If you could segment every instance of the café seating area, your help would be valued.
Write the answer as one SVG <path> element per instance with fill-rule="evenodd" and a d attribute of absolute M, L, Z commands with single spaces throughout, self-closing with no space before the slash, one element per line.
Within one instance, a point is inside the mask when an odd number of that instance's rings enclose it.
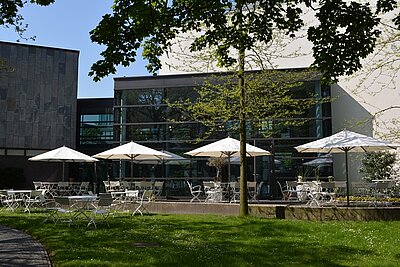
<path fill-rule="evenodd" d="M 209 203 L 222 202 L 235 203 L 239 202 L 240 198 L 240 186 L 238 182 L 225 182 L 203 181 L 202 184 L 193 185 L 189 182 L 187 183 L 189 187 L 192 197 L 191 202 L 196 200 L 200 202 L 203 200 L 198 197 L 204 196 L 204 202 Z M 247 196 L 249 201 L 256 202 L 262 183 L 258 184 L 256 182 L 252 182 L 248 181 L 247 184 Z"/>
<path fill-rule="evenodd" d="M 304 182 L 292 181 L 286 181 L 285 183 L 277 182 L 281 191 L 283 201 L 298 203 L 304 203 L 308 206 L 336 206 L 338 202 L 336 198 L 346 196 L 347 183 L 343 181 L 326 182 L 320 181 L 308 181 Z M 351 199 L 356 199 L 371 206 L 384 205 L 389 205 L 391 198 L 396 198 L 400 197 L 400 181 L 396 180 L 374 180 L 370 182 L 361 181 L 353 182 L 349 185 Z"/>

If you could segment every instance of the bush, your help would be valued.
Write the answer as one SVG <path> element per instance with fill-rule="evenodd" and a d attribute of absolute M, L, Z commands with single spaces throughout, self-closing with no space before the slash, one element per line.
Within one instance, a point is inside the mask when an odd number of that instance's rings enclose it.
<path fill-rule="evenodd" d="M 396 158 L 395 154 L 389 152 L 383 151 L 378 152 L 368 152 L 365 156 L 362 161 L 362 166 L 359 171 L 365 175 L 363 179 L 369 182 L 376 179 L 382 180 L 390 178 L 393 173 L 394 163 L 395 165 Z"/>

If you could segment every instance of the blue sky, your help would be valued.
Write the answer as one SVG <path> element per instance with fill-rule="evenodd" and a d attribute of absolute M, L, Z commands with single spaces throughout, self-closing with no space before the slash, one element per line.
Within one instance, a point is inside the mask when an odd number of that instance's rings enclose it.
<path fill-rule="evenodd" d="M 61 48 L 80 50 L 79 61 L 78 97 L 82 98 L 93 97 L 113 97 L 113 77 L 130 76 L 138 76 L 149 75 L 144 66 L 144 61 L 139 57 L 136 63 L 128 68 L 119 67 L 116 74 L 104 78 L 99 82 L 95 82 L 87 75 L 93 62 L 101 59 L 100 53 L 104 48 L 91 42 L 89 36 L 89 31 L 93 29 L 101 19 L 103 14 L 110 13 L 113 0 L 56 0 L 54 4 L 46 7 L 42 7 L 35 5 L 29 5 L 21 11 L 25 19 L 25 23 L 30 24 L 25 36 L 36 36 L 36 41 L 29 41 L 21 40 L 21 43 L 26 43 Z M 18 35 L 12 30 L 4 29 L 0 29 L 0 40 L 14 42 L 18 39 Z"/>

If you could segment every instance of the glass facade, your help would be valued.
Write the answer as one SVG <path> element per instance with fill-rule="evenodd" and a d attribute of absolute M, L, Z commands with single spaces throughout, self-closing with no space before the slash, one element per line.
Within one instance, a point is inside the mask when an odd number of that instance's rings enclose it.
<path fill-rule="evenodd" d="M 113 134 L 113 129 L 114 117 L 112 113 L 110 114 L 84 114 L 80 116 L 79 135 L 79 142 L 81 145 L 88 144 L 99 144 L 110 143 L 114 141 Z"/>
<path fill-rule="evenodd" d="M 111 148 L 115 145 L 116 142 L 114 136 L 114 126 L 113 98 L 99 98 L 95 99 L 78 99 L 77 108 L 77 150 L 89 155 L 93 155 Z M 77 177 L 77 180 L 95 182 L 97 186 L 103 186 L 102 181 L 107 180 L 112 174 L 112 165 L 116 165 L 116 163 L 105 161 L 100 161 L 96 163 L 96 169 L 90 164 L 76 164 L 76 167 L 71 170 L 73 177 Z M 97 192 L 104 190 L 98 187 L 94 190 Z"/>
<path fill-rule="evenodd" d="M 196 82 L 189 85 L 186 79 L 190 75 L 183 75 L 175 77 L 170 76 L 127 78 L 117 78 L 115 82 L 116 86 L 114 100 L 114 133 L 117 140 L 122 143 L 132 140 L 158 150 L 166 150 L 185 157 L 184 153 L 201 146 L 228 136 L 224 129 L 202 142 L 196 142 L 197 138 L 208 129 L 201 124 L 193 121 L 181 121 L 179 112 L 168 107 L 165 101 L 196 96 L 195 88 Z M 272 191 L 276 189 L 276 181 L 294 180 L 297 175 L 303 175 L 307 173 L 308 177 L 315 177 L 315 173 L 322 178 L 332 175 L 332 166 L 318 170 L 305 170 L 303 163 L 316 158 L 318 154 L 298 154 L 294 147 L 301 144 L 331 135 L 331 107 L 329 102 L 315 105 L 308 110 L 306 117 L 296 119 L 306 119 L 306 123 L 299 126 L 290 126 L 280 128 L 278 133 L 266 138 L 264 134 L 274 126 L 274 122 L 270 120 L 262 121 L 257 129 L 249 127 L 247 143 L 270 151 L 274 156 L 248 158 L 249 180 L 263 181 L 265 185 L 262 194 L 267 195 Z M 149 178 L 167 177 L 172 178 L 181 178 L 195 180 L 212 180 L 215 175 L 215 168 L 208 166 L 206 158 L 198 158 L 194 157 L 185 163 L 161 165 L 136 164 L 134 168 L 134 177 Z M 321 86 L 320 81 L 311 81 L 301 88 L 293 90 L 295 97 L 303 98 L 306 92 L 311 93 L 317 97 L 330 97 L 330 90 L 329 86 Z M 239 177 L 239 164 L 232 163 L 231 168 L 231 177 L 227 177 L 227 166 L 223 171 L 223 181 L 233 181 Z M 129 176 L 129 166 L 125 165 L 120 173 L 121 177 Z M 230 134 L 231 137 L 239 139 L 239 135 Z M 230 128 L 227 124 L 225 128 Z M 184 77 L 186 80 L 181 82 Z"/>

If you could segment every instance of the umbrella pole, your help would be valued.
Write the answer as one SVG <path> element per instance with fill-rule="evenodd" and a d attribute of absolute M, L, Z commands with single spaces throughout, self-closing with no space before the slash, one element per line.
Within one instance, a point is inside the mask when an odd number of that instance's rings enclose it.
<path fill-rule="evenodd" d="M 130 170 L 131 178 L 133 178 L 133 156 L 131 159 L 131 165 L 130 168 L 131 166 Z"/>
<path fill-rule="evenodd" d="M 165 161 L 166 160 L 162 159 L 162 178 L 165 178 L 166 174 L 166 170 Z"/>
<path fill-rule="evenodd" d="M 65 179 L 65 160 L 63 160 L 62 163 L 62 180 L 64 183 Z"/>
<path fill-rule="evenodd" d="M 348 168 L 348 150 L 345 150 L 345 163 L 346 179 L 346 189 L 347 203 L 347 207 L 351 206 L 350 205 L 349 200 L 349 185 Z"/>
<path fill-rule="evenodd" d="M 231 180 L 231 157 L 229 154 L 228 159 L 228 182 L 232 181 Z"/>

